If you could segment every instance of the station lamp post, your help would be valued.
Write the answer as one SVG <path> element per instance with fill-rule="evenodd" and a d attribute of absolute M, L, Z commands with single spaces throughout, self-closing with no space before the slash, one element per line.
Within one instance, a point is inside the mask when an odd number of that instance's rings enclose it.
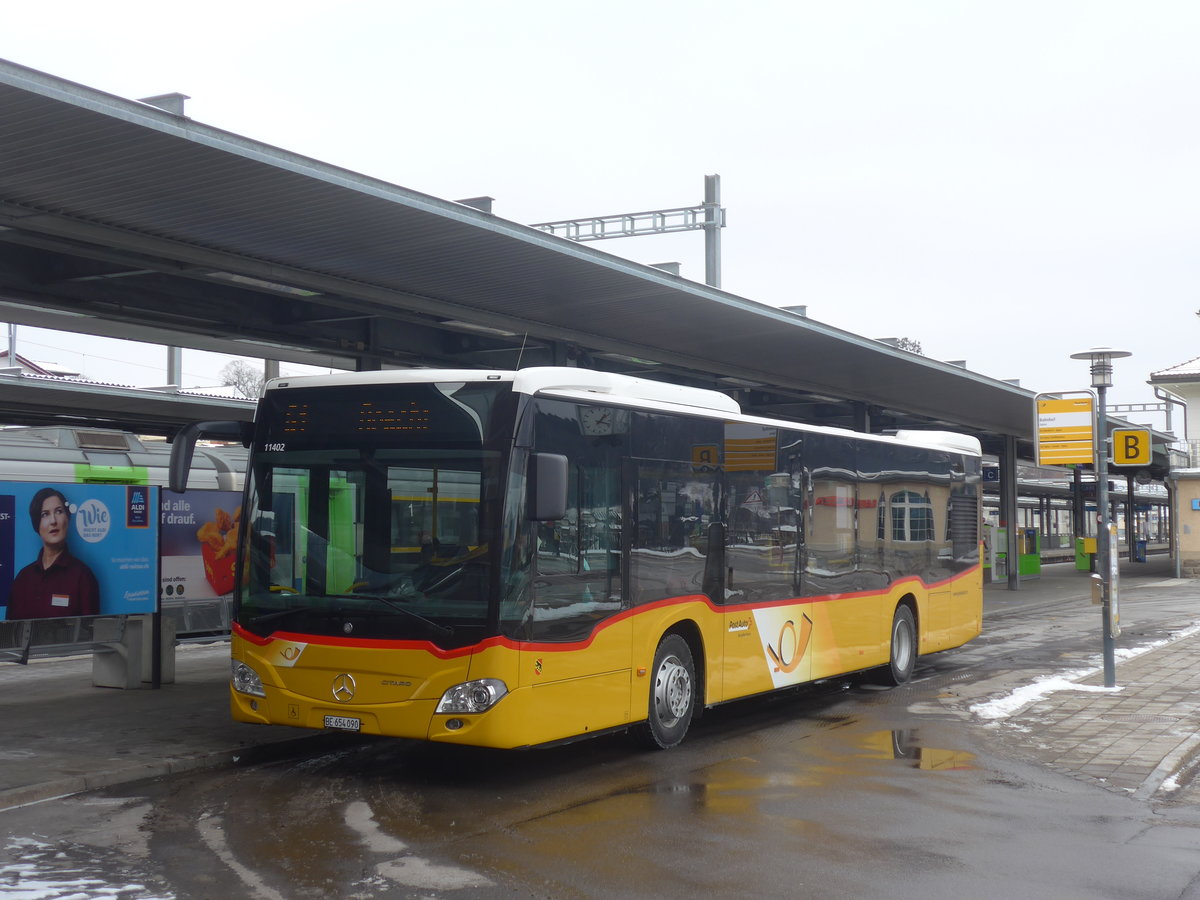
<path fill-rule="evenodd" d="M 1099 347 L 1072 354 L 1071 359 L 1089 359 L 1092 384 L 1097 393 L 1097 427 L 1095 461 L 1097 484 L 1097 560 L 1102 588 L 1102 619 L 1104 687 L 1115 687 L 1115 631 L 1113 619 L 1113 583 L 1111 567 L 1113 561 L 1110 529 L 1107 475 L 1108 443 L 1106 389 L 1112 386 L 1112 359 L 1131 357 L 1130 351 Z"/>

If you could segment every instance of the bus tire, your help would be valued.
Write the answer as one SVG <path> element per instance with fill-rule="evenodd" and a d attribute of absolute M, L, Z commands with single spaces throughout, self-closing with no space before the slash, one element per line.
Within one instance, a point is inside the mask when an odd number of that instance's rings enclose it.
<path fill-rule="evenodd" d="M 679 634 L 668 634 L 660 642 L 654 656 L 647 720 L 640 730 L 642 739 L 653 748 L 668 749 L 678 745 L 687 733 L 695 710 L 697 688 L 694 661 L 688 644 Z"/>
<path fill-rule="evenodd" d="M 890 660 L 885 674 L 892 685 L 901 685 L 909 680 L 915 667 L 917 656 L 917 639 L 915 623 L 911 608 L 901 603 L 895 610 L 890 635 Z"/>

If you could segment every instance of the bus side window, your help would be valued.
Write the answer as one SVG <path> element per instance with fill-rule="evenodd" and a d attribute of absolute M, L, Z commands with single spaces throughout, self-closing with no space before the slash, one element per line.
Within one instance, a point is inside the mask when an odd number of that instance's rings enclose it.
<path fill-rule="evenodd" d="M 790 506 L 789 475 L 767 468 L 728 472 L 726 480 L 730 522 L 726 540 L 726 564 L 729 574 L 727 588 L 729 602 L 766 602 L 794 596 L 796 545 L 794 510 Z"/>
<path fill-rule="evenodd" d="M 601 621 L 623 610 L 621 575 L 621 476 L 628 435 L 624 417 L 607 408 L 602 409 L 605 427 L 595 415 L 597 407 L 544 398 L 537 399 L 534 441 L 535 453 L 563 455 L 568 461 L 568 482 L 566 514 L 560 519 L 529 524 L 534 530 L 531 639 L 550 643 L 585 639 Z"/>
<path fill-rule="evenodd" d="M 858 481 L 856 449 L 853 443 L 839 436 L 813 435 L 805 443 L 804 466 L 810 474 L 803 524 L 806 530 L 802 592 L 809 597 L 858 590 L 857 531 Z"/>
<path fill-rule="evenodd" d="M 536 553 L 538 574 L 550 575 L 575 573 L 579 571 L 579 493 L 578 489 L 579 469 L 573 466 L 568 469 L 568 491 L 565 515 L 561 519 L 536 523 Z"/>
<path fill-rule="evenodd" d="M 621 610 L 620 556 L 619 487 L 619 471 L 614 467 L 572 467 L 567 514 L 563 519 L 537 524 L 536 578 L 534 582 L 533 639 L 543 641 L 577 640 L 586 637 L 597 623 Z"/>
<path fill-rule="evenodd" d="M 631 582 L 635 603 L 640 604 L 677 596 L 697 595 L 719 583 L 719 579 L 705 578 L 710 526 L 720 521 L 718 472 L 698 472 L 689 464 L 640 460 L 638 464 L 635 493 L 635 529 L 632 537 Z M 712 598 L 718 603 L 724 598 Z"/>

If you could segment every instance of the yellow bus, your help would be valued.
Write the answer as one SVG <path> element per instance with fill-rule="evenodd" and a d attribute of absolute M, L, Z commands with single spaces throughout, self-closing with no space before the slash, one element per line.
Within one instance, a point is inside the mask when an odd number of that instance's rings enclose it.
<path fill-rule="evenodd" d="M 190 448 L 198 434 L 239 434 L 250 448 L 232 636 L 231 707 L 237 721 L 348 731 L 502 748 L 533 747 L 633 727 L 654 747 L 674 747 L 706 707 L 831 676 L 874 669 L 896 684 L 909 679 L 918 656 L 963 644 L 981 632 L 980 447 L 976 438 L 941 431 L 878 436 L 743 415 L 735 401 L 718 392 L 582 369 L 532 368 L 517 371 L 417 370 L 287 378 L 266 385 L 253 427 L 201 422 L 175 439 L 172 487 L 182 490 Z"/>

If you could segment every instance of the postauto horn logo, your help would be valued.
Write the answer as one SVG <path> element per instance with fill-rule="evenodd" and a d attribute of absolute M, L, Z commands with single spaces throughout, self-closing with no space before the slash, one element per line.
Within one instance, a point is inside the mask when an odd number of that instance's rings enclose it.
<path fill-rule="evenodd" d="M 753 610 L 753 616 L 773 685 L 779 687 L 798 683 L 804 679 L 805 673 L 800 667 L 808 651 L 813 631 L 813 620 L 794 606 Z"/>

